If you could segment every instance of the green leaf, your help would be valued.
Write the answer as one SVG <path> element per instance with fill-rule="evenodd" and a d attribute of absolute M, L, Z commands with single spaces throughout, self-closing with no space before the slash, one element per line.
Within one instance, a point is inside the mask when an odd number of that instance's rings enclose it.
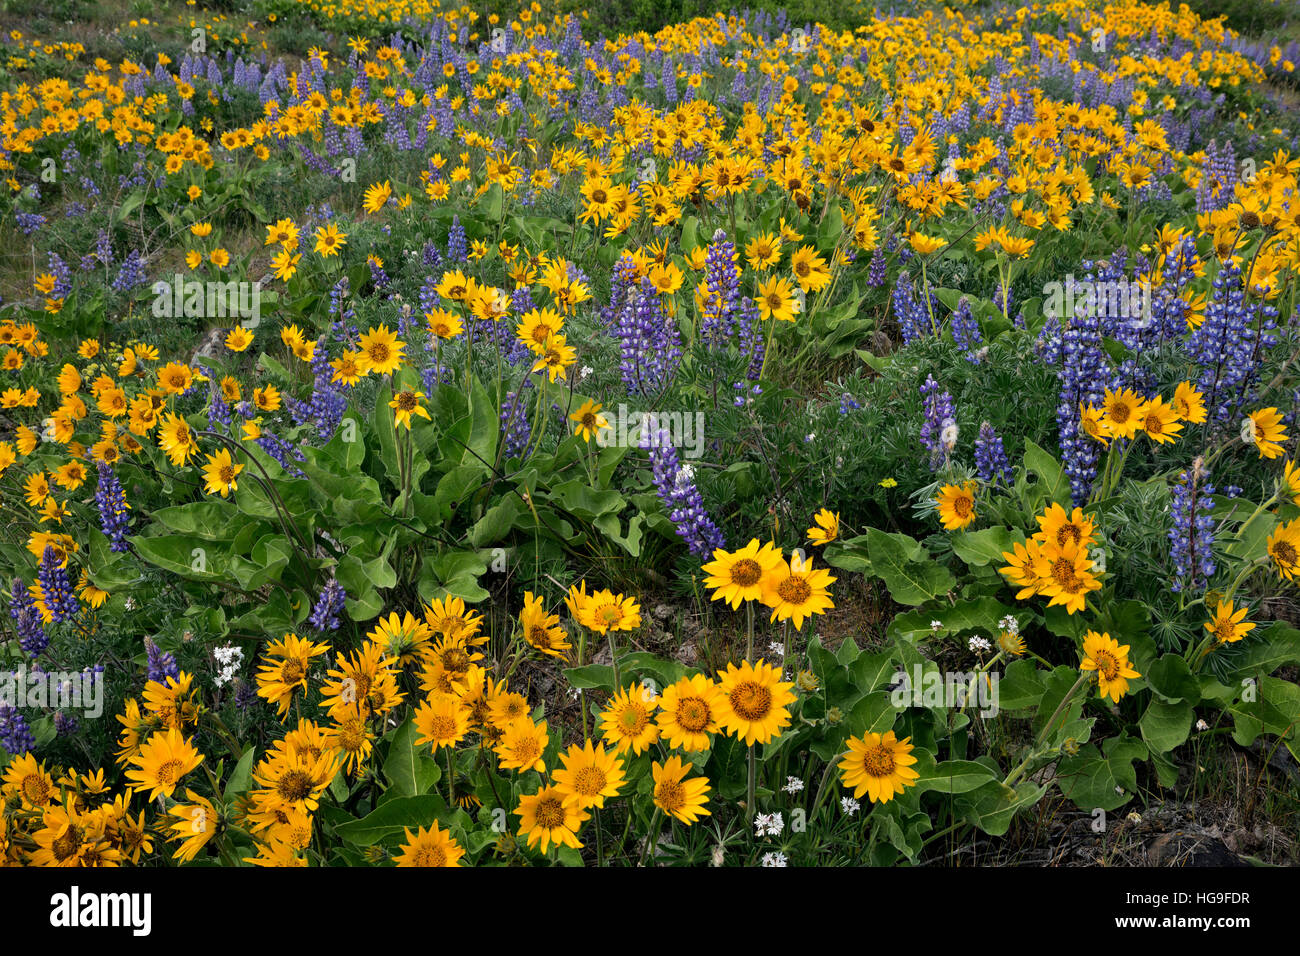
<path fill-rule="evenodd" d="M 1137 791 L 1136 769 L 1133 764 L 1148 757 L 1148 747 L 1141 741 L 1125 734 L 1104 740 L 1101 753 L 1092 744 L 1080 749 L 1078 754 L 1062 759 L 1058 766 L 1057 777 L 1062 793 L 1081 809 L 1090 812 L 1095 809 L 1114 810 L 1131 800 Z"/>
<path fill-rule="evenodd" d="M 1233 739 L 1241 746 L 1249 746 L 1262 732 L 1280 737 L 1294 757 L 1300 749 L 1297 745 L 1300 733 L 1300 686 L 1277 678 L 1263 676 L 1255 686 L 1248 685 L 1245 689 L 1251 692 L 1255 699 L 1239 701 L 1228 708 L 1234 719 Z"/>
<path fill-rule="evenodd" d="M 1153 754 L 1169 752 L 1184 743 L 1188 737 L 1194 716 L 1193 705 L 1187 701 L 1168 702 L 1153 698 L 1149 704 L 1139 723 L 1142 737 Z"/>
<path fill-rule="evenodd" d="M 999 684 L 999 705 L 1001 709 L 1011 711 L 1037 707 L 1041 700 L 1045 691 L 1044 672 L 1040 670 L 1034 661 L 1025 659 L 1010 662 Z"/>
<path fill-rule="evenodd" d="M 913 559 L 917 549 L 924 550 L 918 543 L 904 535 L 892 535 L 870 528 L 866 535 L 871 564 L 870 574 L 883 580 L 893 599 L 899 603 L 915 606 L 949 591 L 956 583 L 955 578 L 946 568 L 927 556 L 922 560 Z M 904 537 L 914 548 L 898 540 Z"/>
<path fill-rule="evenodd" d="M 567 680 L 575 689 L 600 689 L 612 692 L 614 688 L 614 671 L 610 665 L 592 665 L 566 669 L 564 673 Z"/>
<path fill-rule="evenodd" d="M 234 538 L 243 523 L 238 519 L 235 507 L 230 503 L 213 501 L 201 501 L 159 509 L 150 513 L 152 520 L 177 533 L 212 541 L 228 541 Z"/>
<path fill-rule="evenodd" d="M 508 494 L 487 510 L 469 531 L 469 542 L 472 547 L 479 548 L 493 544 L 505 538 L 515 526 L 516 522 L 526 511 L 524 506 L 514 494 Z"/>
<path fill-rule="evenodd" d="M 416 743 L 419 733 L 412 718 L 407 719 L 394 734 L 383 768 L 383 773 L 390 786 L 390 791 L 405 797 L 419 796 L 428 792 L 439 779 L 440 771 L 438 764 L 422 751 L 426 749 Z"/>
<path fill-rule="evenodd" d="M 1247 634 L 1245 641 L 1248 645 L 1244 650 L 1239 661 L 1228 677 L 1237 678 L 1268 675 L 1280 667 L 1293 664 L 1300 664 L 1300 631 L 1281 621 L 1276 621 L 1256 633 Z"/>
<path fill-rule="evenodd" d="M 190 580 L 212 582 L 221 580 L 225 575 L 229 559 L 225 551 L 210 544 L 203 546 L 196 545 L 194 538 L 188 535 L 164 535 L 151 537 L 134 536 L 129 539 L 137 554 L 146 562 Z"/>
<path fill-rule="evenodd" d="M 994 781 L 976 790 L 961 799 L 966 809 L 966 819 L 988 835 L 1001 836 L 1006 833 L 1016 813 L 1033 806 L 1049 790 L 1047 786 L 1024 782 L 1020 783 L 1013 789 L 1006 786 L 1000 781 Z"/>
<path fill-rule="evenodd" d="M 975 761 L 961 760 L 948 760 L 939 763 L 925 773 L 915 782 L 920 789 L 952 794 L 967 793 L 996 780 L 999 776 L 989 766 Z"/>
<path fill-rule="evenodd" d="M 1180 655 L 1171 653 L 1163 656 L 1151 664 L 1145 676 L 1148 684 L 1155 693 L 1168 702 L 1188 701 L 1191 705 L 1200 701 L 1200 683 L 1192 673 L 1185 659 Z"/>
<path fill-rule="evenodd" d="M 432 823 L 447 815 L 447 805 L 443 798 L 434 793 L 418 796 L 400 796 L 383 803 L 364 818 L 348 823 L 338 825 L 335 829 L 336 834 L 349 842 L 359 846 L 371 846 L 390 835 L 403 832 L 405 828 L 429 827 Z"/>
<path fill-rule="evenodd" d="M 256 751 L 255 747 L 250 746 L 245 751 L 227 779 L 223 789 L 223 798 L 228 801 L 233 797 L 243 794 L 248 790 L 252 777 L 252 770 Z"/>
<path fill-rule="evenodd" d="M 933 634 L 932 621 L 940 621 L 940 634 L 950 637 L 967 630 L 977 630 L 994 635 L 999 631 L 998 621 L 1007 616 L 1016 617 L 1016 610 L 991 597 L 983 597 L 973 600 L 959 600 L 951 605 L 942 605 L 897 615 L 889 626 L 889 634 L 903 639 L 914 641 L 926 634 Z"/>
<path fill-rule="evenodd" d="M 959 531 L 951 533 L 950 540 L 954 553 L 970 566 L 980 566 L 1004 562 L 1003 553 L 1012 551 L 1013 544 L 1025 542 L 1023 533 L 1011 531 L 1003 527 L 994 527 L 973 532 Z"/>
<path fill-rule="evenodd" d="M 1061 465 L 1056 458 L 1032 441 L 1027 439 L 1024 463 L 1027 472 L 1033 473 L 1037 478 L 1036 488 L 1041 489 L 1046 498 L 1068 508 L 1071 503 L 1069 482 Z"/>
<path fill-rule="evenodd" d="M 884 734 L 893 727 L 899 712 L 893 703 L 889 693 L 883 690 L 864 695 L 851 709 L 843 723 L 850 734 L 859 737 L 869 733 Z"/>

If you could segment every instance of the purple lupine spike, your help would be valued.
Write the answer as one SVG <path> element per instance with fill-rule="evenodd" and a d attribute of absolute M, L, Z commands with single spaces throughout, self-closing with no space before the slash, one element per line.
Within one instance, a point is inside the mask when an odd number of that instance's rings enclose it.
<path fill-rule="evenodd" d="M 980 431 L 975 443 L 975 458 L 977 470 L 980 478 L 985 484 L 1009 486 L 1012 482 L 1013 472 L 1001 439 L 987 421 L 981 424 Z"/>
<path fill-rule="evenodd" d="M 147 679 L 164 685 L 167 678 L 179 679 L 179 668 L 173 654 L 161 650 L 151 638 L 146 637 L 144 641 L 147 653 Z"/>
<path fill-rule="evenodd" d="M 1195 590 L 1203 586 L 1216 570 L 1213 550 L 1215 521 L 1212 517 L 1214 487 L 1209 481 L 1209 474 L 1199 457 L 1172 487 L 1170 508 L 1172 523 L 1168 534 L 1173 575 L 1171 589 L 1176 592 L 1186 589 Z"/>
<path fill-rule="evenodd" d="M 923 299 L 917 296 L 909 273 L 903 271 L 898 277 L 892 298 L 893 310 L 899 325 L 904 344 L 909 344 L 933 332 L 931 316 Z M 931 309 L 935 304 L 934 297 L 931 292 Z"/>
<path fill-rule="evenodd" d="M 654 481 L 657 494 L 691 553 L 701 558 L 709 557 L 715 549 L 724 547 L 725 541 L 721 532 L 705 510 L 702 498 L 694 480 L 694 469 L 689 465 L 683 465 L 666 429 L 659 428 L 653 422 L 640 439 L 641 446 L 647 449 L 652 464 Z"/>
<path fill-rule="evenodd" d="M 962 296 L 951 318 L 951 329 L 954 340 L 967 359 L 974 364 L 979 364 L 980 359 L 979 351 L 983 341 L 980 326 L 972 311 L 969 297 Z"/>
<path fill-rule="evenodd" d="M 715 233 L 706 255 L 705 280 L 708 291 L 703 303 L 703 313 L 700 329 L 700 340 L 713 348 L 726 347 L 730 342 L 735 330 L 735 316 L 740 300 L 740 276 L 734 244 L 728 240 L 725 233 L 720 228 Z"/>
<path fill-rule="evenodd" d="M 60 565 L 60 561 L 53 546 L 46 544 L 38 570 L 38 579 L 41 585 L 45 605 L 55 623 L 59 623 L 72 620 L 78 612 L 78 603 L 73 593 L 73 589 L 65 568 Z"/>
<path fill-rule="evenodd" d="M 446 260 L 453 262 L 462 263 L 467 260 L 468 241 L 466 233 L 459 221 L 458 215 L 454 215 L 452 224 L 449 231 Z"/>
<path fill-rule="evenodd" d="M 1277 344 L 1277 309 L 1270 304 L 1250 300 L 1242 286 L 1240 267 L 1230 261 L 1223 264 L 1212 283 L 1213 291 L 1203 322 L 1185 339 L 1185 350 L 1200 369 L 1196 385 L 1203 392 L 1209 416 L 1222 426 L 1237 418 L 1242 406 L 1252 400 L 1265 350 Z"/>
<path fill-rule="evenodd" d="M 41 615 L 33 600 L 27 587 L 21 579 L 13 578 L 9 614 L 14 621 L 21 649 L 32 658 L 42 653 L 49 644 L 50 640 L 44 629 Z"/>
<path fill-rule="evenodd" d="M 956 444 L 957 430 L 953 398 L 948 392 L 942 391 L 933 376 L 929 375 L 920 390 L 924 406 L 924 418 L 920 432 L 921 443 L 930 451 L 929 465 L 932 471 L 937 470 L 940 464 L 947 460 Z"/>
<path fill-rule="evenodd" d="M 676 372 L 681 353 L 681 343 L 676 324 L 665 312 L 658 292 L 648 279 L 642 279 L 640 286 L 629 292 L 615 329 L 621 348 L 620 373 L 629 393 L 649 397 L 663 391 L 671 381 Z"/>
<path fill-rule="evenodd" d="M 311 626 L 323 634 L 328 631 L 337 631 L 340 625 L 340 614 L 344 607 L 346 592 L 336 579 L 332 578 L 323 588 L 308 620 Z"/>
<path fill-rule="evenodd" d="M 508 392 L 502 402 L 500 414 L 502 440 L 506 459 L 517 457 L 526 449 L 531 439 L 532 433 L 528 410 L 528 402 L 521 394 L 522 388 L 519 392 L 513 391 Z M 525 380 L 525 388 L 530 382 Z"/>
<path fill-rule="evenodd" d="M 114 471 L 107 465 L 101 462 L 98 467 L 98 483 L 95 499 L 99 512 L 102 533 L 110 540 L 110 551 L 120 553 L 128 551 L 129 547 L 126 538 L 130 523 L 128 514 L 130 507 L 125 498 L 124 490 Z"/>
<path fill-rule="evenodd" d="M 16 708 L 0 703 L 0 744 L 10 756 L 20 756 L 33 750 L 36 745 L 35 739 L 26 720 Z"/>

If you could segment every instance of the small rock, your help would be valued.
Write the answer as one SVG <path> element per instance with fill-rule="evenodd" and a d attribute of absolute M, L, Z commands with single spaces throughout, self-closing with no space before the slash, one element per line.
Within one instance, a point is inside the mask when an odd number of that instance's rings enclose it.
<path fill-rule="evenodd" d="M 1181 832 L 1160 834 L 1146 846 L 1146 863 L 1151 866 L 1184 867 L 1241 867 L 1248 866 L 1220 838 Z"/>

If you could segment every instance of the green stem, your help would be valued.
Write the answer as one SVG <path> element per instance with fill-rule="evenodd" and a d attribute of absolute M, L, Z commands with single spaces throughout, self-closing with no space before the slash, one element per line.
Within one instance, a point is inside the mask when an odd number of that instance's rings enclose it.
<path fill-rule="evenodd" d="M 652 847 L 657 845 L 661 823 L 662 811 L 656 806 L 652 819 L 651 824 L 647 831 L 646 842 L 641 855 L 640 865 L 644 866 L 648 857 L 652 851 Z"/>

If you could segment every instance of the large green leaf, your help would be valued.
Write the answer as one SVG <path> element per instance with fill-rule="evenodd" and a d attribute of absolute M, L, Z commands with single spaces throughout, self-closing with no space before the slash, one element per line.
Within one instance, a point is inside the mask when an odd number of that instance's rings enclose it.
<path fill-rule="evenodd" d="M 389 791 L 403 797 L 414 797 L 428 793 L 440 777 L 439 764 L 417 742 L 419 735 L 413 717 L 407 719 L 394 734 L 383 768 L 383 774 L 389 785 Z"/>
<path fill-rule="evenodd" d="M 1022 781 L 1013 789 L 1006 786 L 999 780 L 986 784 L 959 799 L 967 820 L 989 835 L 1002 837 L 1007 831 L 1016 813 L 1035 805 L 1048 790 L 1047 786 Z"/>
<path fill-rule="evenodd" d="M 915 606 L 949 591 L 957 582 L 947 569 L 929 557 L 918 560 L 913 557 L 921 546 L 913 540 L 906 538 L 914 547 L 898 540 L 907 536 L 887 534 L 876 529 L 869 529 L 866 536 L 871 565 L 868 573 L 883 580 L 893 599 L 899 603 Z"/>
<path fill-rule="evenodd" d="M 992 768 L 983 763 L 967 760 L 948 760 L 939 763 L 925 772 L 916 782 L 921 789 L 953 794 L 967 793 L 998 779 L 1000 775 Z"/>
<path fill-rule="evenodd" d="M 136 536 L 129 539 L 136 552 L 146 562 L 190 580 L 213 582 L 225 579 L 230 559 L 228 553 L 216 543 L 200 541 L 190 535 L 162 535 L 150 537 Z"/>
<path fill-rule="evenodd" d="M 994 527 L 971 532 L 959 531 L 952 533 L 950 540 L 954 553 L 970 566 L 983 566 L 992 563 L 1003 564 L 1003 553 L 1012 551 L 1013 543 L 1024 543 L 1024 534 L 1018 531 L 1014 532 L 1004 527 Z"/>
<path fill-rule="evenodd" d="M 388 836 L 402 833 L 405 828 L 415 829 L 422 826 L 426 828 L 447 815 L 447 804 L 441 796 L 434 794 L 426 794 L 418 796 L 401 796 L 384 802 L 364 818 L 337 826 L 335 832 L 345 840 L 359 846 L 371 846 Z"/>
<path fill-rule="evenodd" d="M 1091 744 L 1081 748 L 1078 754 L 1062 759 L 1057 768 L 1057 778 L 1063 794 L 1070 799 L 1082 810 L 1090 812 L 1095 809 L 1112 810 L 1131 800 L 1137 791 L 1137 772 L 1133 762 L 1145 759 L 1150 751 L 1142 741 L 1125 735 L 1105 739 L 1100 752 Z"/>
<path fill-rule="evenodd" d="M 1026 439 L 1026 447 L 1024 462 L 1027 472 L 1034 474 L 1037 480 L 1035 487 L 1048 501 L 1055 502 L 1068 508 L 1071 503 L 1070 486 L 1064 470 L 1058 460 L 1031 440 Z"/>
<path fill-rule="evenodd" d="M 1153 697 L 1139 723 L 1142 738 L 1153 753 L 1166 753 L 1181 745 L 1188 737 L 1194 716 L 1193 705 L 1185 700 L 1170 703 Z"/>

